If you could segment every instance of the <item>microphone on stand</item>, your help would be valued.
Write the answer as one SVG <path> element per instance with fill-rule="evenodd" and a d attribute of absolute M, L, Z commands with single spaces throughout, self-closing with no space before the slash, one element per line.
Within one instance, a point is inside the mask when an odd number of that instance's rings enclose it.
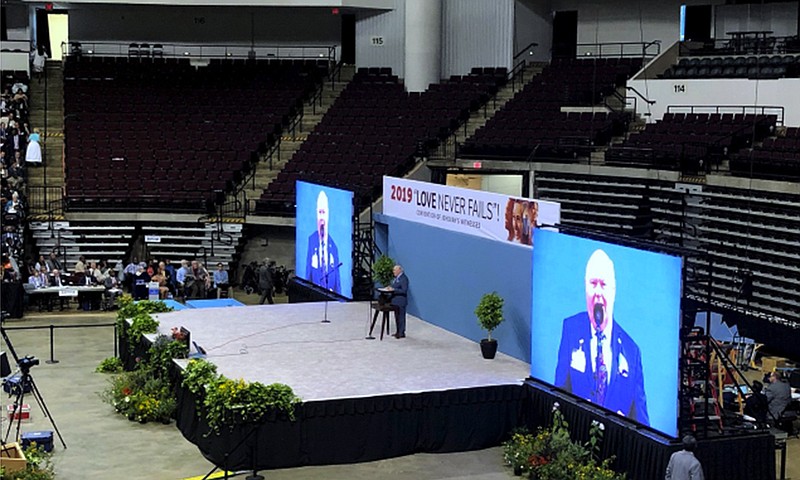
<path fill-rule="evenodd" d="M 337 271 L 344 264 L 341 262 L 329 271 L 323 276 L 323 281 L 324 285 L 323 286 L 326 290 L 330 290 L 328 287 L 328 276 L 333 273 Z M 328 304 L 329 300 L 325 300 L 325 307 L 324 318 L 321 323 L 330 323 L 327 317 Z M 333 293 L 338 293 L 337 291 Z"/>

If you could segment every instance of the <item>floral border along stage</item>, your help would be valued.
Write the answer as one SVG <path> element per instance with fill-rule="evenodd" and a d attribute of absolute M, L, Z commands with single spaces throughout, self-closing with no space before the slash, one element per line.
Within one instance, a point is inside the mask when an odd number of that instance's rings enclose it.
<path fill-rule="evenodd" d="M 279 411 L 284 413 L 294 421 L 294 409 L 301 401 L 288 385 L 277 383 L 267 385 L 257 382 L 248 383 L 241 379 L 236 380 L 217 374 L 215 365 L 201 359 L 190 360 L 183 373 L 183 385 L 196 396 L 198 410 L 205 418 L 211 433 L 219 433 L 223 426 L 231 428 L 237 425 L 261 422 L 270 411 Z"/>
<path fill-rule="evenodd" d="M 626 478 L 624 474 L 618 474 L 609 468 L 614 457 L 600 461 L 600 453 L 604 427 L 602 423 L 593 422 L 589 431 L 589 441 L 584 444 L 572 441 L 569 436 L 568 425 L 556 403 L 553 409 L 553 425 L 548 428 L 539 428 L 534 435 L 523 429 L 514 432 L 510 440 L 504 443 L 504 462 L 514 469 L 515 475 L 525 475 L 532 479 L 541 480 L 622 480 Z"/>

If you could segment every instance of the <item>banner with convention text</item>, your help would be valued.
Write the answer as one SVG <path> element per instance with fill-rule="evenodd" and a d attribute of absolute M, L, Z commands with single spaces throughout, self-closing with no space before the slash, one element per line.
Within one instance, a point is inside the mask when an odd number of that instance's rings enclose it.
<path fill-rule="evenodd" d="M 533 246 L 533 228 L 560 224 L 560 203 L 543 201 L 494 193 L 383 176 L 383 213 L 386 215 L 431 226 L 524 246 Z"/>

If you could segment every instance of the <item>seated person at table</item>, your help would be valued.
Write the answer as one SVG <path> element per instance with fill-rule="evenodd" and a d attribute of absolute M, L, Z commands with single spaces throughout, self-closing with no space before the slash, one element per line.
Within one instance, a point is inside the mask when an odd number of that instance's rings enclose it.
<path fill-rule="evenodd" d="M 164 270 L 159 270 L 153 273 L 150 281 L 158 283 L 159 289 L 159 299 L 167 299 L 169 294 L 169 287 L 167 286 L 167 282 L 166 275 Z"/>
<path fill-rule="evenodd" d="M 116 306 L 116 301 L 119 295 L 123 293 L 119 286 L 119 281 L 117 277 L 115 269 L 109 269 L 103 283 L 105 290 L 103 294 L 106 300 L 106 309 L 110 309 Z"/>
<path fill-rule="evenodd" d="M 762 393 L 763 385 L 760 381 L 753 381 L 752 388 L 753 393 L 745 399 L 744 414 L 754 418 L 756 422 L 763 423 L 768 422 L 769 402 L 766 396 Z"/>
<path fill-rule="evenodd" d="M 61 272 L 57 269 L 52 269 L 51 274 L 50 286 L 57 287 L 67 286 L 70 284 L 66 277 L 61 275 Z"/>
<path fill-rule="evenodd" d="M 29 283 L 32 289 L 39 289 L 49 287 L 49 278 L 47 274 L 47 269 L 43 266 L 37 274 L 29 277 Z M 35 297 L 39 307 L 39 311 L 43 311 L 46 306 L 52 309 L 48 304 L 48 296 L 45 294 L 38 294 L 30 297 L 32 301 Z"/>
<path fill-rule="evenodd" d="M 145 270 L 146 264 L 143 262 L 138 265 L 135 275 L 133 277 L 133 296 L 134 300 L 144 300 L 148 299 L 148 283 L 150 282 L 150 278 Z"/>
<path fill-rule="evenodd" d="M 791 402 L 791 389 L 788 383 L 784 382 L 779 372 L 772 372 L 769 379 L 770 384 L 764 389 L 764 393 L 768 401 L 768 407 L 771 418 L 777 423 L 786 408 Z"/>
<path fill-rule="evenodd" d="M 193 260 L 185 281 L 185 294 L 187 299 L 201 299 L 206 297 L 206 283 L 209 278 L 208 274 L 204 267 L 197 261 Z"/>
<path fill-rule="evenodd" d="M 46 267 L 41 267 L 39 272 L 34 276 L 29 277 L 29 283 L 35 288 L 45 288 L 49 286 L 49 278 L 47 274 L 47 270 Z"/>
<path fill-rule="evenodd" d="M 223 291 L 227 291 L 229 287 L 229 279 L 228 272 L 224 268 L 223 263 L 217 263 L 217 270 L 213 274 L 213 280 L 214 284 L 213 286 L 216 291 L 216 297 L 220 298 Z"/>
<path fill-rule="evenodd" d="M 88 287 L 95 286 L 96 282 L 91 270 L 84 266 L 84 271 L 75 273 L 74 280 L 75 285 L 79 287 Z M 79 308 L 85 311 L 89 311 L 98 307 L 96 298 L 91 293 L 78 291 L 78 296 Z"/>
<path fill-rule="evenodd" d="M 57 269 L 52 269 L 51 273 L 50 286 L 53 287 L 62 287 L 67 286 L 70 284 L 66 277 L 61 275 L 61 272 Z M 59 296 L 60 310 L 64 310 L 66 307 L 64 305 L 69 303 L 69 297 L 63 297 Z M 53 309 L 49 305 L 49 310 Z"/>

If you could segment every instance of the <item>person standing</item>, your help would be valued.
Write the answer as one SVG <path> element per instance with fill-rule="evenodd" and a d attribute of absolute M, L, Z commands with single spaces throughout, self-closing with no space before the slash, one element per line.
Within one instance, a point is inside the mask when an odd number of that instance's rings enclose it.
<path fill-rule="evenodd" d="M 396 332 L 394 336 L 396 339 L 406 338 L 406 316 L 407 296 L 409 285 L 408 277 L 404 273 L 402 266 L 396 264 L 393 268 L 393 273 L 394 277 L 390 285 L 387 289 L 392 293 L 391 304 L 396 307 L 395 317 L 396 319 Z"/>
<path fill-rule="evenodd" d="M 273 277 L 273 273 L 270 259 L 266 258 L 263 265 L 259 268 L 258 275 L 258 286 L 261 291 L 261 296 L 258 304 L 264 304 L 266 299 L 270 304 L 274 304 L 273 295 L 274 284 Z"/>
<path fill-rule="evenodd" d="M 32 63 L 33 71 L 39 83 L 41 83 L 42 75 L 45 69 L 46 64 L 47 56 L 46 52 L 40 47 L 34 47 L 32 54 Z"/>
<path fill-rule="evenodd" d="M 694 454 L 697 442 L 695 438 L 691 435 L 687 435 L 682 439 L 683 446 L 683 450 L 673 453 L 669 461 L 666 471 L 665 480 L 704 480 L 704 476 L 701 464 Z"/>
<path fill-rule="evenodd" d="M 26 164 L 33 164 L 37 165 L 42 163 L 42 155 L 40 143 L 40 135 L 38 129 L 34 129 L 34 133 L 29 136 L 25 156 L 25 160 Z"/>

